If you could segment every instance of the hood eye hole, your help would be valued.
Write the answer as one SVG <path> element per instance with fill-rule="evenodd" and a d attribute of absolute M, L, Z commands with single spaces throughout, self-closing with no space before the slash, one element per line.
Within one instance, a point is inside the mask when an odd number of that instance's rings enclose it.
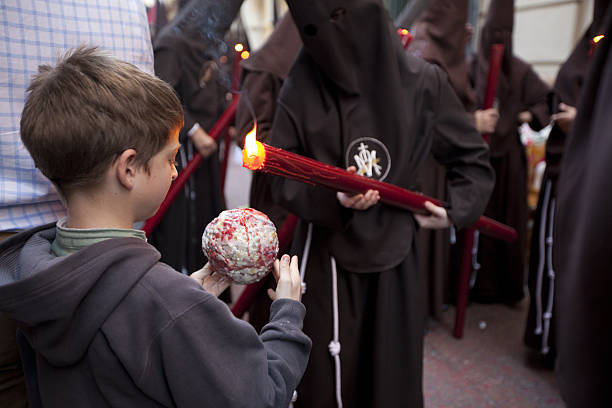
<path fill-rule="evenodd" d="M 314 36 L 317 34 L 318 30 L 316 26 L 312 24 L 309 24 L 305 26 L 303 30 L 306 35 L 309 36 L 313 37 Z"/>

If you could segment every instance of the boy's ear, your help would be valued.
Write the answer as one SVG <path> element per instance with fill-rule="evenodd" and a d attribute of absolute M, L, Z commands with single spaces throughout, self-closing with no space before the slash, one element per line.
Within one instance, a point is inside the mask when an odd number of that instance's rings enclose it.
<path fill-rule="evenodd" d="M 121 185 L 130 190 L 134 187 L 136 174 L 137 166 L 135 158 L 137 153 L 134 149 L 127 149 L 121 153 L 121 154 L 116 160 L 116 171 L 117 177 Z"/>

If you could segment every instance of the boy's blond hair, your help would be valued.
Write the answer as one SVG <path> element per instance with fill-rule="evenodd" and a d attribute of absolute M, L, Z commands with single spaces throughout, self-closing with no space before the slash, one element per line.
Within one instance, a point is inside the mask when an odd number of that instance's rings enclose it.
<path fill-rule="evenodd" d="M 130 148 L 137 151 L 137 163 L 148 169 L 148 162 L 169 140 L 170 133 L 183 125 L 183 113 L 181 105 L 173 89 L 163 81 L 144 72 L 129 63 L 119 60 L 96 48 L 81 46 L 59 59 L 55 68 L 45 65 L 39 66 L 39 73 L 33 77 L 21 119 L 21 138 L 41 172 L 53 182 L 64 195 L 77 188 L 94 184 L 100 181 L 104 173 L 122 152 Z"/>

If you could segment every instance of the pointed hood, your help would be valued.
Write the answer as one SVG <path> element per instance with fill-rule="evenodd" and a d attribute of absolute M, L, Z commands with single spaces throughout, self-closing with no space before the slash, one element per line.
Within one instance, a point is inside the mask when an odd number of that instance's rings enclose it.
<path fill-rule="evenodd" d="M 558 107 L 560 102 L 576 107 L 583 88 L 591 61 L 592 41 L 593 36 L 602 33 L 602 21 L 609 3 L 609 0 L 595 2 L 593 21 L 578 42 L 570 55 L 560 68 L 555 81 L 551 106 L 551 112 L 558 112 Z M 551 180 L 556 181 L 559 175 L 561 161 L 564 154 L 567 136 L 559 127 L 553 125 L 546 144 L 546 173 Z"/>
<path fill-rule="evenodd" d="M 293 63 L 298 53 L 302 46 L 302 42 L 300 36 L 290 13 L 286 13 L 277 25 L 274 31 L 267 40 L 262 47 L 255 52 L 247 59 L 241 62 L 241 66 L 245 69 L 256 71 L 262 71 L 271 73 L 282 79 L 286 78 Z"/>
<path fill-rule="evenodd" d="M 479 54 L 488 59 L 491 45 L 500 43 L 504 45 L 504 56 L 502 65 L 502 69 L 507 72 L 510 67 L 513 53 L 512 40 L 512 35 L 514 23 L 514 0 L 491 0 L 485 21 L 480 33 L 479 44 Z"/>
<path fill-rule="evenodd" d="M 182 6 L 177 16 L 160 32 L 159 37 L 156 41 L 156 47 L 166 45 L 171 38 L 181 37 L 186 41 L 207 49 L 212 58 L 217 58 L 228 49 L 224 41 L 224 37 L 239 12 L 243 0 L 191 0 Z"/>
<path fill-rule="evenodd" d="M 372 66 L 372 49 L 378 49 L 378 58 L 382 61 L 388 61 L 394 58 L 389 55 L 401 51 L 401 45 L 387 11 L 378 0 L 367 0 L 356 3 L 351 0 L 331 0 L 327 2 L 305 0 L 288 2 L 293 17 L 303 42 L 305 51 L 331 80 L 348 93 L 358 93 L 364 81 L 371 81 L 373 69 L 378 71 L 389 69 L 384 65 Z M 368 19 L 372 24 L 364 25 L 360 23 Z M 357 71 L 354 67 L 361 67 Z"/>
<path fill-rule="evenodd" d="M 48 225 L 35 230 L 26 231 L 0 243 L 0 311 L 15 320 L 33 348 L 54 366 L 64 366 L 73 364 L 81 359 L 95 335 L 117 305 L 145 273 L 159 260 L 160 256 L 156 250 L 141 239 L 135 238 L 110 239 L 90 246 L 72 255 L 61 257 L 51 255 L 51 244 L 55 236 L 55 229 Z"/>
<path fill-rule="evenodd" d="M 466 25 L 468 17 L 469 0 L 432 0 L 431 5 L 412 26 L 412 33 L 414 37 L 409 49 L 413 54 L 439 66 L 447 73 L 455 91 L 468 111 L 473 111 L 475 107 L 475 99 L 469 79 L 468 68 L 465 51 L 469 35 Z"/>

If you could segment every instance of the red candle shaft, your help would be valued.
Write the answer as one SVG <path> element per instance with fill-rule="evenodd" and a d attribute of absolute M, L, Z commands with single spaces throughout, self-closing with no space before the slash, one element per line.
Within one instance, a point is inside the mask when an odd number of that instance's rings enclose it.
<path fill-rule="evenodd" d="M 502 59 L 504 51 L 504 44 L 492 44 L 490 49 L 489 62 L 489 69 L 483 104 L 483 109 L 488 109 L 493 107 L 497 88 L 499 72 L 501 67 Z M 490 136 L 489 134 L 482 134 L 485 141 L 489 142 Z"/>
<path fill-rule="evenodd" d="M 357 193 L 364 193 L 368 190 L 375 190 L 379 191 L 381 202 L 418 213 L 429 213 L 425 208 L 425 202 L 429 201 L 438 206 L 445 206 L 439 200 L 387 183 L 354 174 L 340 168 L 333 166 L 290 152 L 264 144 L 265 151 L 265 160 L 260 170 L 311 184 L 324 186 L 337 191 Z M 508 241 L 516 239 L 516 231 L 512 228 L 485 217 L 481 217 L 473 226 L 484 234 Z"/>
<path fill-rule="evenodd" d="M 240 62 L 242 58 L 241 56 L 241 52 L 240 52 L 236 50 L 234 52 L 232 79 L 232 89 L 233 91 L 237 91 L 239 89 L 240 83 L 241 70 L 240 66 Z"/>
<path fill-rule="evenodd" d="M 400 33 L 401 40 L 404 50 L 406 50 L 409 46 L 414 37 L 413 36 L 413 35 L 408 32 L 404 33 Z"/>
<path fill-rule="evenodd" d="M 164 200 L 155 214 L 146 221 L 142 229 L 148 237 L 154 229 L 159 223 L 163 216 L 186 183 L 189 178 L 198 167 L 202 161 L 202 157 L 197 151 L 181 172 L 177 178 L 172 184 Z M 209 136 L 216 140 L 220 137 L 224 130 L 228 128 L 234 118 L 239 100 L 239 95 L 231 103 L 209 132 Z"/>

